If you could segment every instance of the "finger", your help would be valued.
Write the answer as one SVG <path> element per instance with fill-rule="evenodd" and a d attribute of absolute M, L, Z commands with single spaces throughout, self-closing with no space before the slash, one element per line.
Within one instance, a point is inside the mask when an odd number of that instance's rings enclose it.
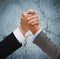
<path fill-rule="evenodd" d="M 34 15 L 32 16 L 27 18 L 27 20 L 31 20 L 35 18 L 38 18 L 38 15 Z"/>
<path fill-rule="evenodd" d="M 37 14 L 37 11 L 35 10 L 27 10 L 26 13 L 29 14 Z"/>
<path fill-rule="evenodd" d="M 33 15 L 32 14 L 28 14 L 29 17 Z"/>
<path fill-rule="evenodd" d="M 31 14 L 31 13 L 35 13 L 35 10 L 27 10 L 26 13 Z"/>
<path fill-rule="evenodd" d="M 26 18 L 28 17 L 27 13 L 26 12 L 22 12 L 22 16 Z"/>
<path fill-rule="evenodd" d="M 29 20 L 28 23 L 29 24 L 33 23 L 34 22 L 38 21 L 38 18 L 34 18 L 36 19 Z"/>
<path fill-rule="evenodd" d="M 21 22 L 20 23 L 25 26 L 28 27 L 27 22 L 24 18 L 25 17 L 21 17 Z"/>
<path fill-rule="evenodd" d="M 39 25 L 39 21 L 36 21 L 31 24 L 33 25 Z"/>
<path fill-rule="evenodd" d="M 25 17 L 22 16 L 21 18 L 21 22 L 26 22 L 27 21 Z"/>

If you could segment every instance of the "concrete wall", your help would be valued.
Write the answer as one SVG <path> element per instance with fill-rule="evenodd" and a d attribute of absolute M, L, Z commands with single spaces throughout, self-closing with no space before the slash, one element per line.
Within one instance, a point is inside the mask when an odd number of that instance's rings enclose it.
<path fill-rule="evenodd" d="M 50 37 L 52 41 L 59 45 L 60 45 L 60 1 L 58 0 L 0 0 L 0 41 L 4 39 L 3 38 L 9 34 L 16 29 L 19 24 L 20 20 L 20 18 L 22 11 L 28 10 L 29 9 L 33 9 L 38 11 L 39 15 L 39 19 L 41 27 L 45 32 L 48 36 L 49 37 Z M 30 41 L 28 39 L 26 40 L 27 42 L 26 46 L 23 47 L 18 49 L 19 50 L 17 50 L 12 54 L 8 57 L 6 58 L 9 59 L 50 59 L 50 57 L 45 54 L 40 48 L 35 45 Z"/>

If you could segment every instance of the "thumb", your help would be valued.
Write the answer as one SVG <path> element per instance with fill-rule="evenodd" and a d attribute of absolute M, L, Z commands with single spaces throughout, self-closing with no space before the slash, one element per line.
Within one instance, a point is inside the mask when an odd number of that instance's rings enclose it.
<path fill-rule="evenodd" d="M 25 12 L 23 12 L 22 15 L 26 20 L 28 16 L 29 15 Z"/>

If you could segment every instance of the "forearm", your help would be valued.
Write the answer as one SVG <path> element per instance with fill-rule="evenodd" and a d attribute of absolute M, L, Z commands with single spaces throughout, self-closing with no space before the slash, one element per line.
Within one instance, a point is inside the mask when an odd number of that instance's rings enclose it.
<path fill-rule="evenodd" d="M 22 43 L 19 43 L 17 39 L 16 38 L 12 32 L 11 34 L 7 36 L 4 40 L 0 42 L 0 58 L 2 59 L 6 57 L 12 53 L 17 49 L 22 46 Z"/>
<path fill-rule="evenodd" d="M 35 38 L 33 42 L 38 46 L 46 53 L 52 58 L 54 59 L 58 59 L 58 57 L 60 54 L 60 47 L 59 47 L 51 41 L 51 39 L 47 37 L 47 36 L 42 30 L 41 33 L 40 32 L 36 38 Z"/>
<path fill-rule="evenodd" d="M 12 33 L 5 38 L 5 39 L 0 42 L 0 58 L 2 59 L 8 56 L 9 55 L 22 46 L 25 39 L 25 38 L 22 33 L 19 29 L 18 27 L 15 31 L 12 32 L 14 33 Z"/>

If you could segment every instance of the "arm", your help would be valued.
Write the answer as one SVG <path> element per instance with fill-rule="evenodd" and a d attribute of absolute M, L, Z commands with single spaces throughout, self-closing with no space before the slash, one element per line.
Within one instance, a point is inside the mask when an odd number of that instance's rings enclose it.
<path fill-rule="evenodd" d="M 7 36 L 4 40 L 0 42 L 0 59 L 4 59 L 5 58 L 15 51 L 15 50 L 19 48 L 24 44 L 25 39 L 24 35 L 25 37 L 25 33 L 29 30 L 27 29 L 21 24 L 23 22 L 21 22 L 19 26 L 19 28 L 17 28 L 14 32 Z M 22 16 L 23 16 L 23 15 L 22 14 Z M 21 19 L 21 21 L 22 21 L 22 20 Z"/>
<path fill-rule="evenodd" d="M 53 59 L 59 59 L 60 57 L 60 46 L 58 46 L 52 42 L 50 38 L 48 38 L 46 34 L 42 31 L 41 31 L 34 40 L 33 42 L 38 46 L 46 53 L 48 54 L 46 55 L 48 55 Z"/>
<path fill-rule="evenodd" d="M 22 43 L 19 43 L 17 39 L 16 38 L 12 32 L 11 34 L 7 36 L 4 40 L 0 42 L 0 59 L 3 59 L 9 55 L 17 49 L 22 46 Z"/>

